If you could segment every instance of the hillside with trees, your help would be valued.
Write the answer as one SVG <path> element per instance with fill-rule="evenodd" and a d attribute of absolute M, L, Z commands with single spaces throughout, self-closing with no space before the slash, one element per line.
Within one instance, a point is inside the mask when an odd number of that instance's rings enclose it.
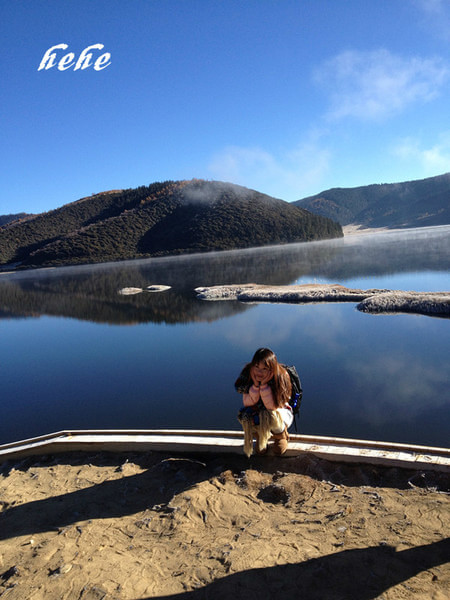
<path fill-rule="evenodd" d="M 352 188 L 334 188 L 293 203 L 298 206 L 334 220 L 343 225 L 352 224 L 367 227 L 406 228 L 450 224 L 450 172 L 443 175 L 420 180 L 391 184 L 377 184 Z"/>
<path fill-rule="evenodd" d="M 26 213 L 20 213 L 16 214 L 0 215 L 0 227 L 17 220 L 20 220 L 28 217 L 31 216 Z"/>
<path fill-rule="evenodd" d="M 0 264 L 22 268 L 32 267 L 90 263 L 186 253 L 243 248 L 342 237 L 342 229 L 339 224 L 294 205 L 237 185 L 214 181 L 193 180 L 159 182 L 133 189 L 105 192 L 81 199 L 57 209 L 23 221 L 15 221 L 0 229 Z"/>

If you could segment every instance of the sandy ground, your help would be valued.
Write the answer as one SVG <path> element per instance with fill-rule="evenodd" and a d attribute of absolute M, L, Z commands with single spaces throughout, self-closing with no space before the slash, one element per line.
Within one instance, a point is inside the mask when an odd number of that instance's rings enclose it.
<path fill-rule="evenodd" d="M 287 458 L 266 456 L 247 459 L 242 455 L 194 455 L 172 456 L 161 453 L 101 453 L 93 455 L 80 453 L 31 458 L 0 465 L 0 594 L 1 600 L 119 600 L 155 598 L 220 599 L 319 599 L 366 600 L 371 598 L 446 600 L 450 589 L 450 475 L 334 463 L 308 456 Z"/>
<path fill-rule="evenodd" d="M 386 227 L 370 228 L 355 224 L 351 224 L 342 226 L 342 231 L 343 229 L 344 236 L 367 234 L 381 233 L 389 231 L 394 232 L 401 232 L 405 229 L 397 229 L 393 228 L 391 229 Z"/>

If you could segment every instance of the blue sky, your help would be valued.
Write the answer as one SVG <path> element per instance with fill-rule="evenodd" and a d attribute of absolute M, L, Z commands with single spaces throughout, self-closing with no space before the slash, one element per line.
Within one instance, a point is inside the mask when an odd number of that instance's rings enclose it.
<path fill-rule="evenodd" d="M 206 178 L 234 182 L 291 201 L 328 189 L 425 178 L 450 171 L 450 0 L 1 0 L 0 5 L 0 154 L 0 214 L 45 211 L 103 190 L 128 188 L 168 179 Z M 77 56 L 90 44 L 104 44 L 104 50 L 93 52 L 94 60 L 104 52 L 111 53 L 111 64 L 102 70 L 37 70 L 46 49 L 64 42 L 69 49 L 57 52 L 57 59 L 72 51 Z"/>

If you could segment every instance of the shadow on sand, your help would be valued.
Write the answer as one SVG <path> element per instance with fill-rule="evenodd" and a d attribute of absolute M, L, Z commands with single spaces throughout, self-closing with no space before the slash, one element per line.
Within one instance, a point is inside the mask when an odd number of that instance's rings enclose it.
<path fill-rule="evenodd" d="M 280 459 L 276 457 L 260 457 L 254 456 L 249 459 L 241 455 L 218 454 L 203 456 L 183 454 L 177 458 L 174 454 L 152 453 L 99 453 L 93 456 L 82 453 L 71 453 L 30 458 L 1 466 L 0 473 L 7 476 L 10 469 L 29 471 L 32 478 L 33 467 L 60 464 L 84 465 L 88 464 L 107 465 L 116 465 L 119 472 L 127 461 L 137 463 L 146 470 L 140 473 L 110 480 L 74 491 L 17 505 L 0 505 L 0 540 L 24 535 L 57 530 L 83 520 L 106 518 L 118 518 L 156 507 L 160 511 L 176 495 L 207 479 L 218 475 L 229 468 L 237 474 L 246 469 L 254 469 L 268 473 L 284 472 L 299 473 L 316 479 L 353 486 L 367 485 L 402 488 L 408 488 L 412 480 L 416 486 L 448 490 L 449 475 L 430 472 L 426 473 L 370 466 L 357 466 L 323 460 L 310 456 L 305 456 Z"/>
<path fill-rule="evenodd" d="M 404 470 L 348 466 L 307 457 L 280 460 L 267 457 L 253 457 L 249 460 L 242 456 L 218 455 L 206 457 L 185 454 L 181 457 L 159 453 L 125 455 L 101 453 L 93 456 L 71 454 L 26 459 L 19 463 L 2 466 L 1 471 L 6 478 L 13 467 L 32 476 L 35 465 L 48 467 L 62 463 L 82 466 L 88 464 L 117 465 L 117 471 L 122 471 L 127 459 L 145 468 L 143 472 L 110 480 L 61 495 L 16 505 L 3 505 L 0 515 L 0 540 L 47 531 L 55 531 L 77 522 L 91 519 L 117 517 L 134 514 L 146 509 L 163 510 L 175 495 L 208 478 L 230 469 L 237 473 L 250 468 L 272 473 L 279 471 L 307 474 L 311 477 L 353 485 L 380 485 L 401 488 L 408 487 L 412 479 L 426 487 L 431 484 L 436 485 L 436 475 L 412 473 Z M 254 569 L 231 574 L 198 589 L 159 598 L 196 600 L 212 598 L 218 600 L 232 597 L 250 600 L 305 598 L 309 600 L 370 600 L 378 597 L 386 590 L 422 572 L 450 561 L 450 538 L 441 541 L 396 552 L 394 548 L 384 545 L 343 551 L 293 564 Z M 441 484 L 447 486 L 448 478 L 444 475 Z M 426 573 L 431 580 L 437 575 Z"/>
<path fill-rule="evenodd" d="M 397 552 L 390 546 L 381 546 L 348 550 L 313 559 L 300 563 L 249 570 L 230 575 L 196 590 L 169 596 L 153 597 L 153 600 L 204 600 L 208 599 L 221 600 L 237 599 L 256 600 L 276 599 L 283 600 L 299 599 L 316 600 L 371 600 L 380 596 L 383 592 L 423 571 L 436 567 L 450 560 L 450 538 L 438 542 Z M 430 572 L 429 577 L 434 578 Z"/>

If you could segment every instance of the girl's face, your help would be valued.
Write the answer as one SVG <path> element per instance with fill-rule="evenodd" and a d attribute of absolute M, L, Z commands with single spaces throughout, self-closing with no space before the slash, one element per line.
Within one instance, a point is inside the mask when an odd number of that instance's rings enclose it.
<path fill-rule="evenodd" d="M 273 374 L 270 368 L 265 365 L 264 363 L 260 362 L 254 365 L 253 366 L 253 372 L 257 380 L 269 380 L 270 378 Z"/>

